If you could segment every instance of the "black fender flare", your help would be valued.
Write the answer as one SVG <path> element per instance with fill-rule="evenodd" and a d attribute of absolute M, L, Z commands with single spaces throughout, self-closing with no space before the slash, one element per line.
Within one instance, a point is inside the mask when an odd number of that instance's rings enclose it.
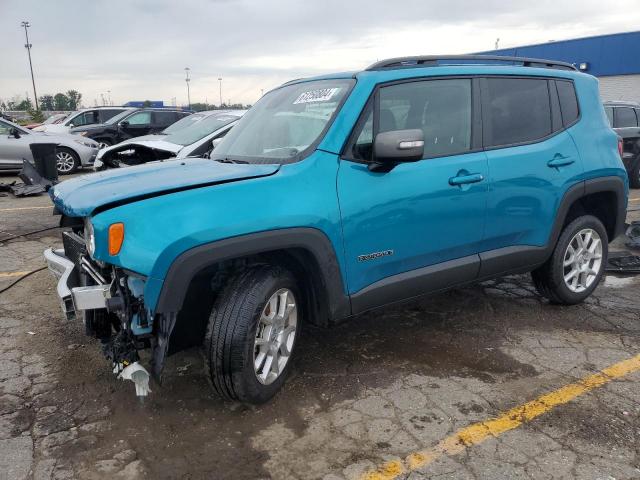
<path fill-rule="evenodd" d="M 323 285 L 326 291 L 329 320 L 339 319 L 349 316 L 351 312 L 350 301 L 345 288 L 339 263 L 333 245 L 327 236 L 320 229 L 301 227 L 297 228 L 287 228 L 248 234 L 217 241 L 189 249 L 175 259 L 167 271 L 154 313 L 163 315 L 176 314 L 181 310 L 191 280 L 201 270 L 221 262 L 264 253 L 295 249 L 304 249 L 313 255 L 319 267 Z"/>
<path fill-rule="evenodd" d="M 578 183 L 570 187 L 564 195 L 560 203 L 549 239 L 546 248 L 549 254 L 552 252 L 561 233 L 567 215 L 572 205 L 581 198 L 595 193 L 606 192 L 613 192 L 616 196 L 616 211 L 612 212 L 615 217 L 614 229 L 615 235 L 608 240 L 612 242 L 614 238 L 624 231 L 627 203 L 625 200 L 625 185 L 623 179 L 618 176 L 607 176 L 586 180 Z"/>

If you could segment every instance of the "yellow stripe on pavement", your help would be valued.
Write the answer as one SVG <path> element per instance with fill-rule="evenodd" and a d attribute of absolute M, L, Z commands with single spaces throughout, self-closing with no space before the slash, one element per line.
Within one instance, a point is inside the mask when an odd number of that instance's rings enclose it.
<path fill-rule="evenodd" d="M 9 277 L 16 277 L 25 275 L 31 272 L 27 271 L 17 271 L 15 272 L 0 272 L 0 278 Z"/>
<path fill-rule="evenodd" d="M 42 206 L 24 207 L 20 207 L 8 208 L 0 209 L 0 212 L 18 211 L 23 210 L 47 209 L 53 209 L 53 205 L 48 205 L 50 206 Z"/>
<path fill-rule="evenodd" d="M 360 478 L 363 480 L 392 480 L 401 475 L 429 465 L 441 457 L 460 453 L 469 447 L 479 444 L 488 439 L 497 437 L 506 432 L 514 429 L 546 413 L 555 407 L 569 402 L 581 395 L 606 384 L 611 381 L 640 370 L 640 354 L 632 358 L 623 361 L 606 368 L 600 372 L 541 396 L 534 400 L 507 411 L 496 418 L 474 424 L 462 429 L 441 441 L 434 447 L 411 453 L 404 461 L 400 460 L 390 461 L 383 464 L 376 470 L 367 472 Z"/>

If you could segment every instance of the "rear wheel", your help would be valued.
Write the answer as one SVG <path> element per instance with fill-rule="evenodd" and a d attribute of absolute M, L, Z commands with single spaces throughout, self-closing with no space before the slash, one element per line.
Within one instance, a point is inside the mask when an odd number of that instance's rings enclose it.
<path fill-rule="evenodd" d="M 80 165 L 80 161 L 78 155 L 72 150 L 64 147 L 60 147 L 56 149 L 56 164 L 57 170 L 59 175 L 63 175 L 70 174 L 74 172 L 78 169 Z"/>
<path fill-rule="evenodd" d="M 603 276 L 608 256 L 608 238 L 606 230 L 599 219 L 590 215 L 579 217 L 565 227 L 558 240 L 552 256 L 543 266 L 532 272 L 533 281 L 539 293 L 554 303 L 571 305 L 582 302 L 594 291 Z"/>
<path fill-rule="evenodd" d="M 640 188 L 640 154 L 639 154 L 629 172 L 629 183 L 632 188 Z"/>
<path fill-rule="evenodd" d="M 248 269 L 231 279 L 217 298 L 211 313 L 204 345 L 208 369 L 214 389 L 224 398 L 251 403 L 264 403 L 276 394 L 283 384 L 290 370 L 292 357 L 300 330 L 301 316 L 300 293 L 293 275 L 283 268 L 267 265 L 260 265 Z"/>

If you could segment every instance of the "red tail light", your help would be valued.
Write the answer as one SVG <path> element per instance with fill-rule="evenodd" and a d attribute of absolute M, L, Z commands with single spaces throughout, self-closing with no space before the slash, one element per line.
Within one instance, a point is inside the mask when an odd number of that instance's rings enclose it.
<path fill-rule="evenodd" d="M 621 160 L 623 157 L 623 142 L 622 138 L 618 137 L 618 150 Z"/>

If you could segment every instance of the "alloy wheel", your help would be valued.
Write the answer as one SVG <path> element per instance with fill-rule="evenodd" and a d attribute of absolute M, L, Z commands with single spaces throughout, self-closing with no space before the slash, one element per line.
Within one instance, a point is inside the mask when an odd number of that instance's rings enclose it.
<path fill-rule="evenodd" d="M 56 161 L 57 169 L 59 173 L 69 173 L 74 169 L 75 165 L 75 159 L 71 153 L 64 151 L 60 151 L 56 153 Z"/>
<path fill-rule="evenodd" d="M 297 318 L 297 307 L 295 298 L 291 290 L 284 288 L 276 291 L 269 299 L 264 307 L 257 326 L 254 344 L 254 372 L 259 382 L 265 385 L 273 383 L 282 373 L 290 358 L 296 336 Z"/>
<path fill-rule="evenodd" d="M 602 267 L 602 241 L 600 235 L 593 229 L 587 228 L 579 231 L 572 239 L 568 245 L 563 258 L 563 273 L 565 284 L 572 292 L 579 293 L 584 291 L 590 287 L 598 276 Z"/>

